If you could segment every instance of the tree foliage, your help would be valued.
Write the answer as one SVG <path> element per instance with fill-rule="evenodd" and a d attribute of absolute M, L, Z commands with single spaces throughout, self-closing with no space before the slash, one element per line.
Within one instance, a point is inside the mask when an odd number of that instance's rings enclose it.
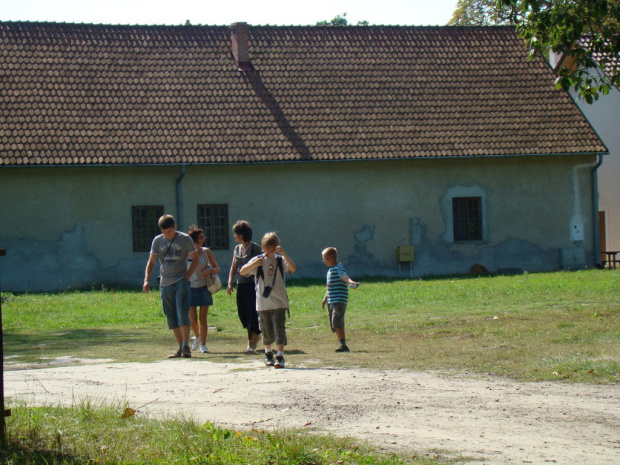
<path fill-rule="evenodd" d="M 316 23 L 316 26 L 349 26 L 348 21 L 346 18 L 346 11 L 342 16 L 338 15 L 329 21 L 320 21 Z M 357 22 L 357 26 L 368 26 L 369 24 L 366 20 Z"/>
<path fill-rule="evenodd" d="M 526 40 L 532 56 L 538 53 L 548 57 L 549 50 L 565 56 L 556 81 L 556 88 L 566 90 L 573 88 L 586 102 L 591 103 L 599 98 L 600 94 L 608 94 L 612 87 L 620 88 L 620 0 L 458 0 L 457 6 L 449 25 L 470 26 L 481 26 L 507 24 L 514 24 L 522 38 Z"/>
<path fill-rule="evenodd" d="M 511 24 L 512 20 L 511 16 L 512 8 L 505 6 L 498 6 L 497 0 L 458 0 L 455 10 L 451 19 L 447 25 L 462 26 L 483 26 L 507 24 Z"/>
<path fill-rule="evenodd" d="M 498 5 L 511 8 L 513 18 L 520 36 L 526 40 L 531 54 L 540 53 L 546 55 L 549 49 L 556 53 L 564 54 L 567 58 L 560 69 L 555 88 L 567 90 L 573 88 L 586 102 L 591 103 L 599 98 L 599 94 L 608 94 L 612 87 L 620 88 L 620 0 L 498 0 Z"/>

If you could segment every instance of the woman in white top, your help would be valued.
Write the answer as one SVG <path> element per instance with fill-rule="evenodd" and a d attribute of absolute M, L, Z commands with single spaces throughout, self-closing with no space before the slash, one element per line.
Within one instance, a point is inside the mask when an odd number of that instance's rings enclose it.
<path fill-rule="evenodd" d="M 190 228 L 189 233 L 199 254 L 199 264 L 190 279 L 189 310 L 190 323 L 194 334 L 192 338 L 192 350 L 197 350 L 199 345 L 201 353 L 208 353 L 209 351 L 206 346 L 206 342 L 208 330 L 207 317 L 209 306 L 213 304 L 213 299 L 211 294 L 207 288 L 207 277 L 211 274 L 217 274 L 220 270 L 213 254 L 209 248 L 203 246 L 205 239 L 204 231 L 193 224 Z M 191 259 L 188 257 L 188 268 L 191 264 Z"/>

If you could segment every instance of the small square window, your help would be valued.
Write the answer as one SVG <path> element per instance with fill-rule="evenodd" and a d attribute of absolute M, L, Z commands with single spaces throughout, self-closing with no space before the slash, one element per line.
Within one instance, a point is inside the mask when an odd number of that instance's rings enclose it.
<path fill-rule="evenodd" d="M 467 241 L 482 240 L 482 218 L 481 197 L 462 197 L 462 198 L 452 198 L 453 217 L 454 241 Z"/>
<path fill-rule="evenodd" d="M 215 250 L 229 249 L 228 205 L 224 204 L 204 204 L 197 206 L 197 220 L 199 227 L 205 231 L 205 246 Z"/>
<path fill-rule="evenodd" d="M 132 225 L 133 247 L 133 252 L 148 252 L 150 251 L 153 238 L 161 233 L 158 224 L 159 218 L 164 214 L 164 210 L 163 206 L 134 206 L 132 209 Z"/>

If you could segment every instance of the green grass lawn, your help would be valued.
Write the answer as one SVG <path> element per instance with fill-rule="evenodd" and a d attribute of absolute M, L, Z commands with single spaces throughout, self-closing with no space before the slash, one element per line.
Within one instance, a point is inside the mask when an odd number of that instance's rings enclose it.
<path fill-rule="evenodd" d="M 315 280 L 290 280 L 288 284 L 291 312 L 288 327 L 287 365 L 300 367 L 324 366 L 422 370 L 505 376 L 524 381 L 551 380 L 587 383 L 617 383 L 620 378 L 620 271 L 592 270 L 588 271 L 476 277 L 468 276 L 437 279 L 410 279 L 361 278 L 361 288 L 351 291 L 347 315 L 347 341 L 353 352 L 344 354 L 334 353 L 337 342 L 319 305 L 325 290 L 322 282 Z M 295 431 L 233 431 L 180 418 L 156 420 L 140 416 L 120 416 L 123 406 L 96 406 L 84 401 L 71 407 L 11 405 L 12 414 L 7 420 L 7 437 L 0 453 L 0 463 L 65 465 L 90 464 L 153 464 L 186 463 L 228 465 L 244 463 L 304 465 L 384 465 L 464 463 L 470 459 L 413 454 L 406 457 L 385 453 L 347 439 Z M 2 304 L 5 369 L 28 363 L 46 363 L 59 357 L 148 362 L 163 359 L 175 346 L 161 311 L 158 292 L 145 295 L 138 290 L 97 290 L 42 294 L 2 294 Z M 233 362 L 261 355 L 245 355 L 245 333 L 237 318 L 234 298 L 220 291 L 210 312 L 209 354 L 195 355 L 217 362 Z"/>
<path fill-rule="evenodd" d="M 526 274 L 510 276 L 469 276 L 428 279 L 390 279 L 375 277 L 360 278 L 361 288 L 350 291 L 346 318 L 347 342 L 353 352 L 346 354 L 333 353 L 338 341 L 329 329 L 325 311 L 319 306 L 324 293 L 324 282 L 317 280 L 288 280 L 291 316 L 287 323 L 289 341 L 286 357 L 288 366 L 325 366 L 425 370 L 495 374 L 525 381 L 562 380 L 586 383 L 611 383 L 620 380 L 620 272 L 606 270 Z M 145 295 L 138 289 L 95 289 L 88 291 L 49 293 L 2 294 L 5 368 L 20 363 L 45 362 L 64 356 L 146 362 L 162 359 L 175 348 L 172 335 L 166 328 L 157 290 Z M 214 296 L 214 304 L 209 313 L 209 347 L 212 353 L 194 355 L 218 362 L 230 362 L 259 356 L 242 354 L 247 339 L 237 317 L 234 297 L 222 291 Z"/>

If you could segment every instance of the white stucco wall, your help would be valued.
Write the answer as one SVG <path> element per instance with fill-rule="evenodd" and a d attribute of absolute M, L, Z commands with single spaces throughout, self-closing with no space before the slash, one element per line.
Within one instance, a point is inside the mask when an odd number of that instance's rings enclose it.
<path fill-rule="evenodd" d="M 600 96 L 599 100 L 590 105 L 575 97 L 575 101 L 603 141 L 609 150 L 609 155 L 604 157 L 602 166 L 598 171 L 599 197 L 599 210 L 605 212 L 606 222 L 605 228 L 606 244 L 606 250 L 620 251 L 620 91 L 614 87 L 609 94 Z"/>
<path fill-rule="evenodd" d="M 595 157 L 574 157 L 490 158 L 450 160 L 445 159 L 400 161 L 255 165 L 187 166 L 182 182 L 183 230 L 196 221 L 196 204 L 223 203 L 229 206 L 230 228 L 237 219 L 248 219 L 253 225 L 257 243 L 264 232 L 276 230 L 299 269 L 296 276 L 323 277 L 325 272 L 320 253 L 326 246 L 336 246 L 351 276 L 378 275 L 396 276 L 399 272 L 395 249 L 400 245 L 415 245 L 414 276 L 467 273 L 475 262 L 493 271 L 502 268 L 519 268 L 532 271 L 546 271 L 561 268 L 560 249 L 578 246 L 585 249 L 588 266 L 593 264 L 592 247 L 591 170 Z M 178 166 L 161 167 L 103 168 L 22 168 L 0 170 L 0 247 L 8 250 L 0 262 L 4 290 L 30 290 L 119 285 L 140 287 L 148 253 L 132 252 L 131 206 L 160 205 L 177 217 L 176 182 L 181 170 Z M 482 196 L 484 240 L 456 243 L 451 239 L 452 196 Z M 234 244 L 227 250 L 214 252 L 226 275 Z M 571 228 L 578 217 L 583 223 L 583 240 L 571 237 Z"/>

